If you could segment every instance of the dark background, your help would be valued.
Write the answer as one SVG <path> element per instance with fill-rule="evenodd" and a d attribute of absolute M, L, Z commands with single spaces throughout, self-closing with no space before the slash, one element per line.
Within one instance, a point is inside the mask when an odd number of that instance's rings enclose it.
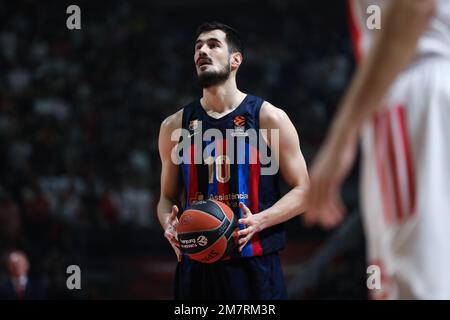
<path fill-rule="evenodd" d="M 0 255 L 12 249 L 24 250 L 31 262 L 31 276 L 41 283 L 49 299 L 171 299 L 172 281 L 176 260 L 157 220 L 156 205 L 159 195 L 160 164 L 157 147 L 159 127 L 162 120 L 202 94 L 196 80 L 193 55 L 196 27 L 204 21 L 219 20 L 240 30 L 246 44 L 245 60 L 237 76 L 238 86 L 242 91 L 258 95 L 287 112 L 299 132 L 302 151 L 309 166 L 322 141 L 334 111 L 354 69 L 351 41 L 349 36 L 345 1 L 280 0 L 276 1 L 167 1 L 87 2 L 0 1 Z M 364 252 L 364 240 L 357 208 L 357 176 L 355 172 L 347 182 L 343 194 L 351 213 L 340 228 L 327 232 L 314 228 L 305 228 L 298 217 L 287 224 L 287 245 L 281 256 L 291 299 L 366 299 Z M 66 285 L 66 267 L 72 264 L 80 265 L 82 273 L 82 290 L 67 290 Z M 68 30 L 66 9 L 71 3 L 81 7 L 81 30 Z M 0 282 L 7 276 L 2 267 Z"/>

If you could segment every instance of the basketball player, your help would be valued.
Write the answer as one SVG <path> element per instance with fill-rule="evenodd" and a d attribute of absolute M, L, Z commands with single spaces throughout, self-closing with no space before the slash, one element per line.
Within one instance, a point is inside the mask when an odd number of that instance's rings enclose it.
<path fill-rule="evenodd" d="M 220 23 L 205 23 L 198 28 L 195 46 L 194 60 L 199 81 L 203 89 L 203 96 L 164 120 L 160 128 L 159 147 L 162 162 L 161 195 L 158 207 L 159 220 L 179 260 L 176 273 L 175 298 L 180 299 L 286 299 L 287 295 L 278 253 L 284 246 L 283 222 L 305 211 L 304 199 L 309 182 L 305 161 L 301 152 L 297 132 L 286 113 L 260 98 L 240 91 L 236 84 L 236 74 L 243 60 L 244 54 L 241 38 L 235 29 Z M 239 243 L 239 253 L 231 259 L 210 264 L 199 263 L 181 255 L 176 234 L 178 206 L 180 195 L 184 188 L 184 208 L 199 200 L 211 198 L 222 201 L 229 205 L 240 220 Z M 200 164 L 195 164 L 190 157 L 185 156 L 182 165 L 176 165 L 170 155 L 179 138 L 171 139 L 171 135 L 180 127 L 190 131 L 190 146 L 204 151 L 215 142 L 217 148 L 212 157 L 202 158 Z M 245 136 L 248 129 L 268 129 L 257 146 L 242 140 L 236 142 L 234 156 L 230 156 L 225 141 L 203 141 L 199 144 L 195 144 L 196 135 L 203 135 L 208 129 L 217 129 L 226 137 L 226 129 L 232 130 L 231 136 Z M 260 146 L 266 144 L 274 154 L 278 154 L 279 171 L 291 189 L 280 199 L 278 184 L 278 171 L 271 175 L 261 174 L 266 165 L 260 161 Z M 278 130 L 279 139 L 272 138 L 272 130 Z M 245 160 L 239 164 L 238 157 Z M 252 164 L 250 158 L 256 159 Z"/>
<path fill-rule="evenodd" d="M 351 1 L 351 13 L 361 18 L 359 27 L 353 23 L 353 30 L 360 45 L 358 49 L 363 59 L 340 106 L 325 143 L 318 155 L 311 172 L 311 188 L 308 198 L 309 208 L 304 217 L 307 223 L 318 223 L 329 229 L 339 223 L 343 217 L 344 208 L 339 198 L 339 189 L 354 160 L 358 137 L 362 135 L 362 190 L 363 220 L 367 242 L 368 265 L 377 265 L 381 271 L 381 288 L 368 291 L 373 299 L 450 299 L 450 232 L 450 41 L 450 0 L 419 0 L 363 1 Z M 382 30 L 371 32 L 365 28 L 366 8 L 372 4 L 382 5 Z"/>

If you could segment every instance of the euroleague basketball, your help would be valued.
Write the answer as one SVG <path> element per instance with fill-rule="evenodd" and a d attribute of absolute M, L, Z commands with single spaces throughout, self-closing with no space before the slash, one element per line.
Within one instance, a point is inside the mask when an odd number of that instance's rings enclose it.
<path fill-rule="evenodd" d="M 179 223 L 177 228 L 178 238 L 182 251 L 189 256 L 190 259 L 205 263 L 212 263 L 230 256 L 236 248 L 234 234 L 238 227 L 237 219 L 230 207 L 223 203 L 215 200 L 206 200 L 197 202 L 183 211 L 179 218 Z"/>

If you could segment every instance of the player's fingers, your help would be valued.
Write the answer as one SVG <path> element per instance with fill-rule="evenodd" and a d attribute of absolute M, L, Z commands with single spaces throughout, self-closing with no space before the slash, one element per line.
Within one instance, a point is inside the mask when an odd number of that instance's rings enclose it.
<path fill-rule="evenodd" d="M 178 241 L 174 240 L 170 241 L 171 246 L 178 251 L 180 251 L 180 245 Z"/>
<path fill-rule="evenodd" d="M 315 212 L 313 211 L 308 211 L 302 215 L 303 219 L 304 225 L 309 226 L 307 227 L 311 226 L 315 223 L 314 218 Z"/>
<path fill-rule="evenodd" d="M 323 199 L 321 204 L 314 210 L 314 214 L 312 218 L 310 216 L 310 221 L 311 223 L 311 219 L 313 223 L 322 227 L 323 227 L 323 222 L 325 218 L 326 220 L 326 215 L 328 212 L 328 199 Z"/>
<path fill-rule="evenodd" d="M 322 219 L 320 224 L 323 229 L 327 230 L 332 229 L 335 225 L 335 221 L 332 215 L 330 214 L 329 214 L 323 219 Z"/>
<path fill-rule="evenodd" d="M 172 247 L 172 248 L 176 249 L 174 248 L 180 249 L 180 245 L 179 244 L 174 242 L 170 242 L 170 243 Z"/>
<path fill-rule="evenodd" d="M 237 235 L 239 236 L 237 237 L 240 237 L 248 235 L 250 231 L 250 228 L 245 228 L 247 229 L 243 229 L 239 231 L 238 231 Z"/>
<path fill-rule="evenodd" d="M 169 225 L 166 229 L 165 231 L 165 235 L 169 235 L 173 237 L 176 237 L 177 234 L 175 229 L 173 225 Z"/>
<path fill-rule="evenodd" d="M 246 235 L 244 237 L 240 238 L 239 239 L 239 244 L 244 244 L 250 240 L 254 233 L 254 230 L 250 228 L 246 229 L 248 230 Z"/>
<path fill-rule="evenodd" d="M 239 205 L 244 215 L 247 217 L 251 215 L 252 215 L 252 213 L 248 207 L 242 202 L 240 202 Z"/>
<path fill-rule="evenodd" d="M 164 235 L 169 241 L 176 241 L 174 242 L 178 243 L 178 237 L 177 233 L 174 229 L 170 227 L 165 230 Z"/>
<path fill-rule="evenodd" d="M 172 206 L 172 211 L 170 217 L 171 220 L 175 220 L 177 217 L 178 211 L 179 211 L 177 206 L 175 205 Z"/>
<path fill-rule="evenodd" d="M 177 261 L 180 262 L 181 260 L 181 256 L 182 256 L 181 252 L 179 248 L 175 246 L 171 243 L 172 247 L 173 248 L 175 253 L 177 257 Z"/>
<path fill-rule="evenodd" d="M 171 244 L 179 248 L 180 246 L 180 245 L 179 241 L 174 238 L 173 237 L 170 241 Z"/>
<path fill-rule="evenodd" d="M 326 209 L 327 210 L 324 210 L 321 216 L 321 221 L 320 223 L 323 228 L 328 230 L 333 228 L 340 222 L 341 218 L 340 219 L 340 214 L 336 208 L 332 203 L 329 203 L 329 204 Z"/>
<path fill-rule="evenodd" d="M 243 249 L 246 245 L 250 238 L 251 237 L 247 237 L 245 238 L 240 240 L 239 243 L 239 252 L 242 252 Z M 244 240 L 245 239 L 247 240 Z"/>
<path fill-rule="evenodd" d="M 326 229 L 330 229 L 334 227 L 339 223 L 341 214 L 338 207 L 336 205 L 336 200 L 339 193 L 339 189 L 337 188 L 337 184 L 333 181 L 329 181 L 324 183 L 322 187 L 322 191 L 323 191 L 320 205 L 320 209 L 318 215 L 318 223 L 322 228 Z"/>
<path fill-rule="evenodd" d="M 333 227 L 340 223 L 343 219 L 346 211 L 345 207 L 339 195 L 336 190 L 336 193 L 333 199 L 330 203 L 330 207 L 332 211 L 332 215 L 330 217 L 330 224 Z"/>
<path fill-rule="evenodd" d="M 307 212 L 303 215 L 304 217 L 304 222 L 306 226 L 311 226 L 316 224 L 320 224 L 322 218 L 323 212 L 325 212 L 328 205 L 329 200 L 323 195 L 327 195 L 325 193 L 321 193 L 322 188 L 321 184 L 317 185 L 316 183 L 316 187 L 312 191 L 311 196 L 308 203 L 308 208 Z"/>
<path fill-rule="evenodd" d="M 250 219 L 246 218 L 242 218 L 244 219 L 239 219 L 238 222 L 239 224 L 248 225 L 250 224 Z"/>
<path fill-rule="evenodd" d="M 173 237 L 174 239 L 174 234 L 169 231 L 171 230 L 166 229 L 164 233 L 164 236 L 170 241 Z"/>

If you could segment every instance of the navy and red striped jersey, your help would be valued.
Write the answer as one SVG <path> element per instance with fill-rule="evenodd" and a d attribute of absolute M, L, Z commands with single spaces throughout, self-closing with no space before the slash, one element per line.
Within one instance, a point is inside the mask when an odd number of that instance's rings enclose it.
<path fill-rule="evenodd" d="M 199 200 L 210 198 L 221 201 L 230 206 L 239 219 L 242 215 L 238 202 L 243 202 L 255 215 L 271 206 L 280 198 L 278 169 L 273 175 L 260 174 L 263 168 L 271 165 L 262 160 L 261 148 L 266 148 L 265 140 L 256 134 L 256 139 L 250 139 L 248 132 L 259 132 L 259 113 L 264 100 L 255 96 L 247 95 L 237 108 L 230 113 L 218 119 L 209 116 L 198 99 L 183 108 L 182 129 L 189 130 L 188 141 L 189 151 L 183 150 L 180 153 L 182 160 L 181 165 L 185 196 L 185 208 Z M 266 229 L 254 236 L 246 245 L 240 255 L 242 257 L 258 256 L 280 250 L 284 247 L 285 238 L 283 223 Z M 195 159 L 195 153 L 200 151 L 201 157 Z M 270 153 L 268 147 L 265 154 Z M 241 230 L 245 226 L 240 225 Z"/>

